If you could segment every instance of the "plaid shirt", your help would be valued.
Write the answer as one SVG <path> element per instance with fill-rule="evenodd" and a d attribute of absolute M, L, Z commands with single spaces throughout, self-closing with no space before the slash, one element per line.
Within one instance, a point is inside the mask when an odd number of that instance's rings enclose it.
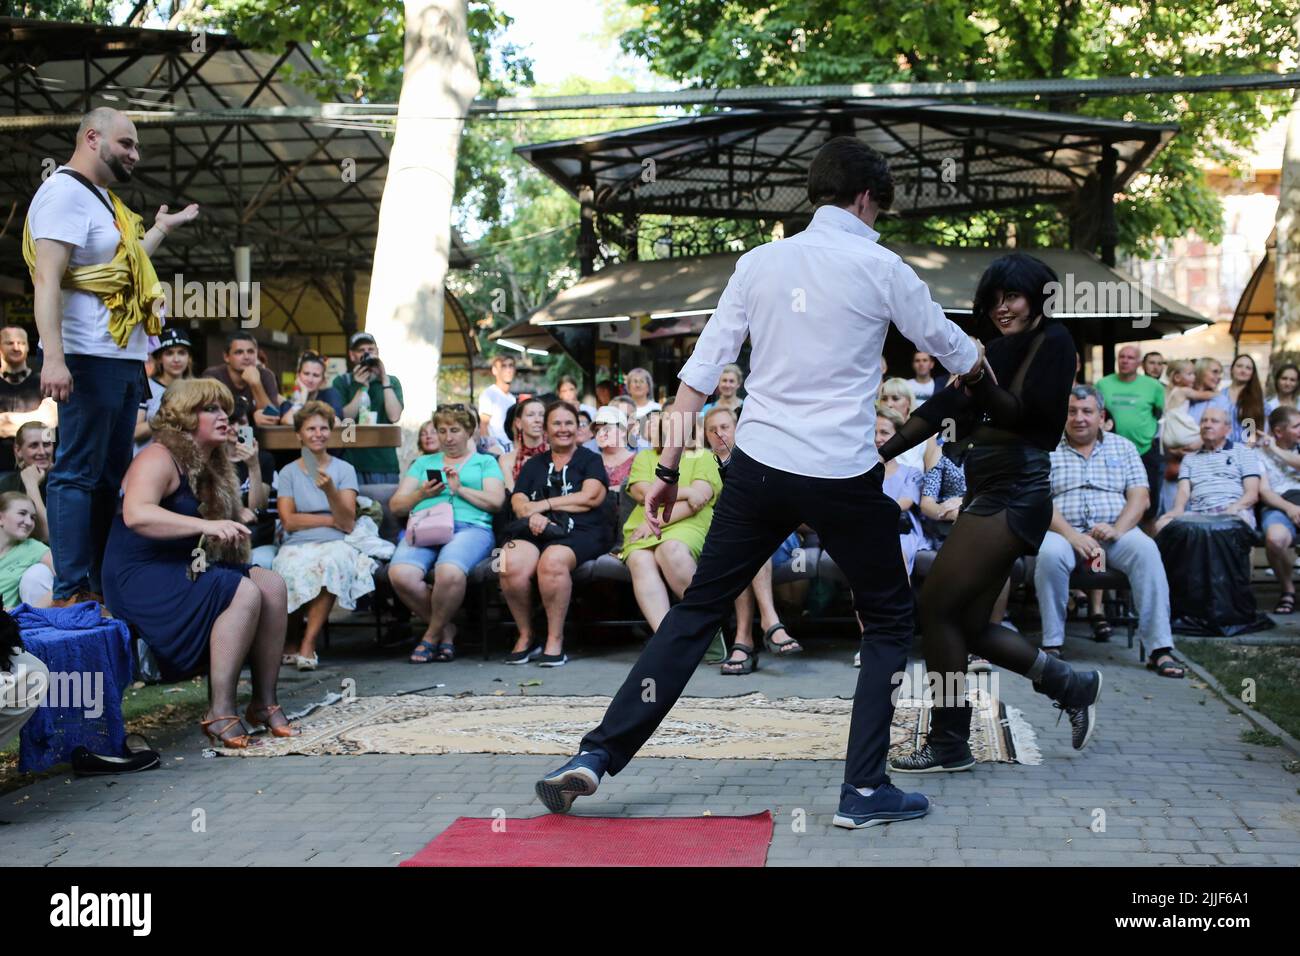
<path fill-rule="evenodd" d="M 1083 533 L 1098 523 L 1114 524 L 1126 504 L 1126 491 L 1133 487 L 1149 488 L 1146 472 L 1135 445 L 1123 436 L 1102 431 L 1087 458 L 1070 445 L 1064 436 L 1050 456 L 1052 496 L 1055 507 L 1072 527 Z"/>

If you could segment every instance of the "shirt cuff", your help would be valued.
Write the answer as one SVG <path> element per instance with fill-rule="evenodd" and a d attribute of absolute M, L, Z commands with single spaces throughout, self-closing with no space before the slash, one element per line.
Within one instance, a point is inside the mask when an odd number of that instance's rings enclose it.
<path fill-rule="evenodd" d="M 707 396 L 715 390 L 725 364 L 721 363 L 709 363 L 703 360 L 697 360 L 694 353 L 680 371 L 678 377 L 680 381 Z"/>

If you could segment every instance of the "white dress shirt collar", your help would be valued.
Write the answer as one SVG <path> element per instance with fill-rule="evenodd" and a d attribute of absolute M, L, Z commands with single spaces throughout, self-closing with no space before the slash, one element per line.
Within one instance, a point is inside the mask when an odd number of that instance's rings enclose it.
<path fill-rule="evenodd" d="M 850 232 L 863 236 L 873 241 L 878 241 L 880 234 L 846 209 L 832 205 L 824 205 L 816 209 L 810 225 Z"/>

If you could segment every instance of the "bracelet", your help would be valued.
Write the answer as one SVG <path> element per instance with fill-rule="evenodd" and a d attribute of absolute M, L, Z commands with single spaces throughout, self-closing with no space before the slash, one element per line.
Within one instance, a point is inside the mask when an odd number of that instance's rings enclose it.
<path fill-rule="evenodd" d="M 394 386 L 390 384 L 388 385 L 382 385 L 382 389 L 387 390 L 393 390 Z"/>
<path fill-rule="evenodd" d="M 165 229 L 159 225 L 155 222 L 151 227 L 151 229 L 158 229 L 162 234 L 165 237 L 169 236 L 169 231 Z"/>
<path fill-rule="evenodd" d="M 655 469 L 654 475 L 668 484 L 677 484 L 680 478 L 680 469 L 670 468 L 662 464 L 658 464 Z"/>

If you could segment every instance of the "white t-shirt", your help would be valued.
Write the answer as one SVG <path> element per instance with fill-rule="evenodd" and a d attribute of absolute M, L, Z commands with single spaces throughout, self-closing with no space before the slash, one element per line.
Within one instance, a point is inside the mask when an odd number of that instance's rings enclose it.
<path fill-rule="evenodd" d="M 647 416 L 656 411 L 661 411 L 662 407 L 660 403 L 653 401 L 649 401 L 646 405 L 638 407 L 636 413 L 636 421 L 643 421 Z"/>
<path fill-rule="evenodd" d="M 501 446 L 507 452 L 512 449 L 512 442 L 504 430 L 505 414 L 516 402 L 516 396 L 503 391 L 494 383 L 481 392 L 478 403 L 478 411 L 481 416 L 490 416 L 489 433 Z"/>
<path fill-rule="evenodd" d="M 935 381 L 932 377 L 929 382 L 923 384 L 914 379 L 908 379 L 907 383 L 914 397 L 918 403 L 925 401 L 933 396 L 935 387 Z"/>
<path fill-rule="evenodd" d="M 96 199 L 84 185 L 73 177 L 56 171 L 47 178 L 33 197 L 28 214 L 33 239 L 53 239 L 74 245 L 69 261 L 72 267 L 110 262 L 121 240 L 114 219 L 105 204 Z M 62 336 L 64 353 L 68 355 L 87 355 L 144 361 L 147 356 L 147 336 L 142 322 L 132 332 L 126 348 L 119 348 L 108 331 L 110 314 L 100 297 L 92 293 L 63 289 L 62 294 L 63 305 Z M 108 190 L 97 189 L 108 201 Z"/>

